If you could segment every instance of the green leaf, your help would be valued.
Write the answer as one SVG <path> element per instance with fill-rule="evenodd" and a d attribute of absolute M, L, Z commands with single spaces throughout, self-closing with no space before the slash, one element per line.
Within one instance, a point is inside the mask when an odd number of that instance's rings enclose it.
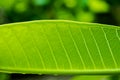
<path fill-rule="evenodd" d="M 15 0 L 3 0 L 5 1 L 0 1 L 0 7 L 6 10 L 11 10 L 11 9 L 15 3 Z"/>
<path fill-rule="evenodd" d="M 105 75 L 96 75 L 92 76 L 94 75 L 90 76 L 92 75 L 89 75 L 85 76 L 76 76 L 71 79 L 72 80 L 89 80 L 87 79 L 92 80 L 111 80 L 110 77 L 111 76 Z"/>
<path fill-rule="evenodd" d="M 36 21 L 17 23 L 1 25 L 0 28 L 0 72 L 19 73 L 23 73 L 44 74 L 105 74 L 110 73 L 108 74 L 119 73 L 120 71 L 120 27 L 107 25 L 88 23 L 84 23 L 71 21 L 55 20 L 44 20 L 40 21 Z"/>
<path fill-rule="evenodd" d="M 0 73 L 0 80 L 9 80 L 9 74 L 4 73 Z"/>

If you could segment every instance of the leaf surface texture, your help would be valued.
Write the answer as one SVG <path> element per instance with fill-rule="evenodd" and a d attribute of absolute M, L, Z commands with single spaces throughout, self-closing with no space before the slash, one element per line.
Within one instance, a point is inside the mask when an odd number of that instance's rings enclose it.
<path fill-rule="evenodd" d="M 109 73 L 120 72 L 120 27 L 107 25 L 88 23 L 83 23 L 71 21 L 53 20 L 43 20 L 41 21 L 36 21 L 17 23 L 1 25 L 0 28 L 0 71 L 3 72 L 10 72 L 31 73 L 37 73 L 37 74 L 42 73 L 55 74 L 53 73 L 62 74 L 81 74 L 102 73 Z"/>

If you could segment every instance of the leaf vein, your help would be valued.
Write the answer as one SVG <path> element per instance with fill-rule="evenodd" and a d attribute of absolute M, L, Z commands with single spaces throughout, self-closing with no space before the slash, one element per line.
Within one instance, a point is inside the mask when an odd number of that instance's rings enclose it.
<path fill-rule="evenodd" d="M 56 27 L 57 33 L 62 47 L 65 52 L 68 62 L 70 66 L 70 69 L 73 69 L 72 66 L 71 60 L 65 47 L 63 43 L 62 38 L 59 31 L 58 30 L 57 25 Z"/>
<path fill-rule="evenodd" d="M 34 46 L 34 48 L 37 52 L 40 59 L 42 63 L 43 69 L 46 69 L 46 67 L 41 54 L 39 53 L 41 53 L 37 46 L 34 44 L 38 44 L 37 43 L 31 31 L 30 32 L 28 27 L 28 30 L 30 34 L 30 36 L 32 40 L 32 42 Z"/>
<path fill-rule="evenodd" d="M 59 69 L 59 67 L 56 59 L 51 45 L 47 36 L 45 33 L 44 29 L 43 28 L 42 26 L 42 31 L 44 32 L 44 36 L 46 40 L 50 50 L 52 55 L 52 57 L 55 63 L 57 69 Z"/>
<path fill-rule="evenodd" d="M 17 66 L 15 60 L 14 56 L 12 55 L 12 51 L 9 46 L 8 41 L 5 40 L 4 37 L 2 37 L 4 42 L 5 43 L 10 55 L 12 60 L 12 62 L 14 65 L 15 68 Z"/>
<path fill-rule="evenodd" d="M 98 44 L 93 34 L 93 33 L 89 27 L 89 30 L 93 38 L 95 44 L 97 48 L 101 61 L 104 68 L 106 68 L 105 63 L 101 54 L 101 52 Z"/>
<path fill-rule="evenodd" d="M 71 38 L 77 51 L 77 55 L 78 54 L 81 61 L 83 65 L 84 69 L 86 69 L 85 63 L 81 55 L 77 45 L 73 37 L 73 34 L 72 34 L 70 26 L 69 25 L 69 30 L 68 30 Z"/>
<path fill-rule="evenodd" d="M 79 27 L 79 29 L 81 34 L 86 48 L 91 61 L 94 67 L 95 70 L 96 68 L 96 66 L 91 54 L 87 46 L 87 44 L 83 33 Z"/>
<path fill-rule="evenodd" d="M 18 37 L 12 29 L 11 27 L 12 34 L 13 32 L 14 34 L 14 35 L 17 41 L 20 45 L 21 48 L 23 52 L 23 54 L 26 59 L 27 65 L 29 69 L 30 67 L 30 63 L 27 56 L 22 44 L 19 40 Z"/>
<path fill-rule="evenodd" d="M 101 27 L 102 30 L 104 34 L 104 37 L 106 41 L 108 47 L 111 55 L 116 68 L 117 68 L 117 64 L 114 56 L 112 50 L 110 46 L 110 44 L 107 38 L 107 36 L 103 28 Z"/>

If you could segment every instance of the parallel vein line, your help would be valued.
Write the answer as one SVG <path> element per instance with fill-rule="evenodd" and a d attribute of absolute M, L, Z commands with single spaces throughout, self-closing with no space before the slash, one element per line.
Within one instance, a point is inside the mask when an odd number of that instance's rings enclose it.
<path fill-rule="evenodd" d="M 47 42 L 52 55 L 54 61 L 57 69 L 59 69 L 59 67 L 57 61 L 53 52 L 53 50 L 48 38 L 47 35 L 46 35 L 44 30 L 43 27 L 41 27 L 45 37 Z"/>
<path fill-rule="evenodd" d="M 68 30 L 71 38 L 77 51 L 77 55 L 78 54 L 81 61 L 83 65 L 84 69 L 86 69 L 85 63 L 81 55 L 77 45 L 73 37 L 73 35 L 71 31 L 70 26 L 68 26 L 69 30 Z"/>
<path fill-rule="evenodd" d="M 116 35 L 120 42 L 120 37 L 119 37 L 117 29 L 116 30 Z"/>
<path fill-rule="evenodd" d="M 37 43 L 31 31 L 30 32 L 28 27 L 28 31 L 30 34 L 30 36 L 32 40 L 33 46 L 34 44 L 34 49 L 36 50 L 41 61 L 44 69 L 46 69 L 46 67 L 41 54 L 40 55 L 40 50 L 38 48 L 35 44 L 37 44 Z"/>
<path fill-rule="evenodd" d="M 9 53 L 11 57 L 12 61 L 14 65 L 14 67 L 17 67 L 15 60 L 12 54 L 12 52 L 9 46 L 7 41 L 2 37 L 4 42 L 5 43 L 7 48 L 8 48 Z"/>
<path fill-rule="evenodd" d="M 107 36 L 105 32 L 101 26 L 101 28 L 104 34 L 105 39 L 107 43 L 108 47 L 110 51 L 110 53 L 111 55 L 116 68 L 117 68 L 117 64 L 114 56 L 110 46 L 109 42 L 107 38 Z"/>
<path fill-rule="evenodd" d="M 56 24 L 56 29 L 60 42 L 62 47 L 65 52 L 68 62 L 70 66 L 70 69 L 73 69 L 72 66 L 71 60 L 65 47 L 63 43 L 62 38 L 59 31 L 58 32 L 57 26 Z"/>
<path fill-rule="evenodd" d="M 26 54 L 22 44 L 19 40 L 18 37 L 12 29 L 11 30 L 13 34 L 14 32 L 14 36 L 15 36 L 17 41 L 20 45 L 21 48 L 24 53 L 23 54 L 26 59 L 27 65 L 29 69 L 30 67 L 30 63 Z"/>
<path fill-rule="evenodd" d="M 101 54 L 101 52 L 98 45 L 96 40 L 94 36 L 92 30 L 91 32 L 91 28 L 89 28 L 89 30 L 93 38 L 95 44 L 97 48 L 101 61 L 104 68 L 106 68 L 105 63 Z"/>
<path fill-rule="evenodd" d="M 87 46 L 87 44 L 84 36 L 83 33 L 79 27 L 79 29 L 81 34 L 86 48 L 91 61 L 94 67 L 95 70 L 96 68 L 95 63 L 93 59 L 89 50 Z"/>

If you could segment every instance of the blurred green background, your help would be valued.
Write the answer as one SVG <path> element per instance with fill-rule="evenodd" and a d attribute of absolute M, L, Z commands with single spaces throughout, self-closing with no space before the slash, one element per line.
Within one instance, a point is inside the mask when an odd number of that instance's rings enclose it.
<path fill-rule="evenodd" d="M 115 25 L 120 25 L 120 0 L 0 0 L 0 24 L 4 24 L 8 23 L 19 22 L 35 20 L 45 20 L 52 19 L 57 20 L 55 19 L 64 20 L 71 20 L 83 22 L 90 22 L 106 24 Z M 0 80 L 1 80 L 2 76 L 4 79 L 5 77 L 6 76 L 11 78 L 11 80 L 68 80 L 73 76 L 53 76 L 47 75 L 48 78 L 45 78 L 44 75 L 39 76 L 37 75 L 28 75 L 16 74 L 12 74 L 11 76 L 2 74 L 4 75 L 0 76 Z M 81 76 L 76 76 L 78 77 L 75 77 L 71 80 L 108 80 L 107 78 L 104 79 L 100 77 L 96 78 L 96 76 L 91 78 L 87 77 L 87 79 L 86 79 L 83 77 L 82 79 Z M 114 80 L 120 80 L 117 78 L 113 78 L 113 79 Z M 112 77 L 111 79 L 109 79 L 110 80 L 112 80 Z M 7 80 L 7 78 L 5 79 Z M 34 78 L 36 79 L 33 79 Z"/>
<path fill-rule="evenodd" d="M 59 19 L 70 20 L 86 22 L 91 22 L 107 24 L 118 25 L 120 25 L 120 0 L 0 0 L 0 22 L 1 24 L 8 23 L 18 22 L 25 21 L 37 20 L 46 19 Z"/>

